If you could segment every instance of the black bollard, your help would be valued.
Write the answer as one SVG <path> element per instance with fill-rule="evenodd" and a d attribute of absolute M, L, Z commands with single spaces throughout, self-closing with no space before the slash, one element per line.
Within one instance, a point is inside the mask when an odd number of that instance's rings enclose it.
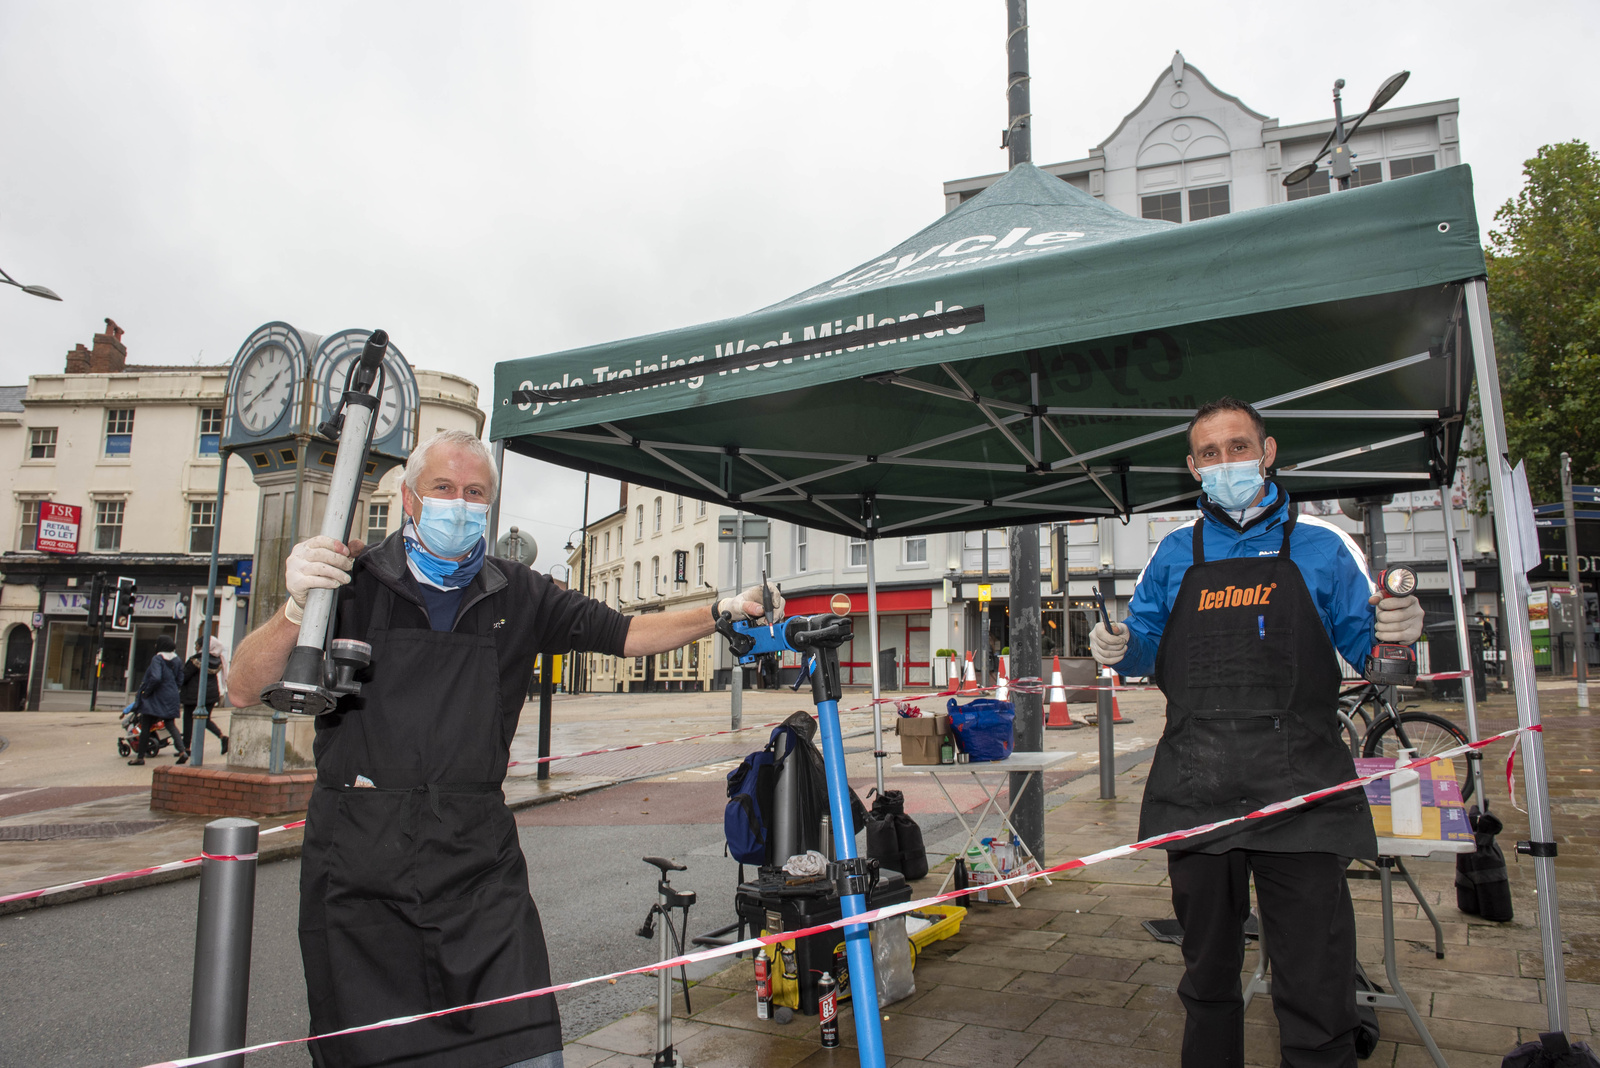
<path fill-rule="evenodd" d="M 1102 688 L 1097 691 L 1097 717 L 1099 753 L 1100 800 L 1110 800 L 1115 798 L 1115 791 L 1114 708 L 1113 695 L 1110 689 L 1111 681 L 1109 674 L 1102 669 L 1098 682 Z"/>
<path fill-rule="evenodd" d="M 259 824 L 242 818 L 221 818 L 205 826 L 195 951 L 188 1053 L 191 1057 L 240 1047 L 245 1044 Z M 243 1068 L 243 1055 L 214 1062 L 227 1068 Z"/>

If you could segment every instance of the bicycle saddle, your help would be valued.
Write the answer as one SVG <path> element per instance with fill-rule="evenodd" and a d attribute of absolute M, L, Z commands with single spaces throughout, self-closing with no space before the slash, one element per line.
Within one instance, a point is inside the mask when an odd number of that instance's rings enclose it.
<path fill-rule="evenodd" d="M 686 871 L 687 867 L 667 858 L 648 856 L 641 859 L 646 863 L 656 866 L 664 876 L 670 871 Z"/>

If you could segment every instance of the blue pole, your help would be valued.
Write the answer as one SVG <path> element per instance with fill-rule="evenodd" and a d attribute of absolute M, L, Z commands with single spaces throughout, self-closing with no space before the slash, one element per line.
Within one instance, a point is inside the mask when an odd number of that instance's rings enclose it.
<path fill-rule="evenodd" d="M 877 988 L 872 950 L 866 923 L 844 927 L 860 1065 L 864 1068 L 884 1068 L 885 1060 L 878 1009 Z M 853 815 L 849 795 L 837 699 L 817 702 L 822 751 L 825 767 L 834 839 L 836 860 L 850 860 L 856 857 Z M 841 910 L 844 917 L 859 915 L 866 910 L 864 894 L 854 894 L 841 897 Z"/>

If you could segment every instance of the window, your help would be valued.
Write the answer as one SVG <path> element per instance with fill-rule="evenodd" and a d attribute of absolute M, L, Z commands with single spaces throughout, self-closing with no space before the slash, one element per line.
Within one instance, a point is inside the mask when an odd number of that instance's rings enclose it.
<path fill-rule="evenodd" d="M 135 413 L 133 409 L 107 409 L 104 453 L 105 457 L 131 457 L 131 441 Z"/>
<path fill-rule="evenodd" d="M 1331 190 L 1329 172 L 1325 170 L 1317 170 L 1306 180 L 1291 186 L 1287 187 L 1287 200 L 1292 201 L 1327 194 Z"/>
<path fill-rule="evenodd" d="M 29 459 L 34 460 L 54 459 L 56 455 L 58 428 L 52 427 L 38 427 L 30 429 Z"/>
<path fill-rule="evenodd" d="M 1158 219 L 1178 223 L 1182 223 L 1181 193 L 1174 192 L 1141 197 L 1141 216 L 1146 219 Z"/>
<path fill-rule="evenodd" d="M 690 671 L 698 671 L 699 665 L 699 660 L 700 642 L 697 641 L 690 644 L 688 648 L 688 666 Z"/>
<path fill-rule="evenodd" d="M 222 430 L 224 408 L 200 408 L 199 456 L 218 456 L 220 451 L 220 437 Z"/>
<path fill-rule="evenodd" d="M 370 546 L 384 539 L 388 531 L 389 503 L 369 503 L 368 509 L 365 541 Z"/>
<path fill-rule="evenodd" d="M 191 501 L 189 521 L 189 553 L 210 553 L 214 543 L 216 521 L 216 501 Z"/>
<path fill-rule="evenodd" d="M 771 543 L 770 538 L 763 543 L 763 560 L 764 576 L 770 576 L 774 574 Z"/>
<path fill-rule="evenodd" d="M 867 546 L 865 540 L 851 537 L 849 543 L 848 567 L 865 567 L 867 562 Z"/>
<path fill-rule="evenodd" d="M 795 529 L 795 570 L 798 574 L 808 571 L 808 529 L 798 525 Z"/>
<path fill-rule="evenodd" d="M 616 529 L 616 541 L 617 553 L 619 557 L 621 556 L 624 536 L 624 529 L 623 525 L 619 523 L 619 525 Z"/>
<path fill-rule="evenodd" d="M 604 560 L 609 561 L 611 557 L 611 535 L 608 530 L 604 535 L 603 541 L 604 553 Z"/>
<path fill-rule="evenodd" d="M 697 587 L 701 587 L 705 585 L 705 549 L 704 544 L 697 544 L 695 547 L 695 583 Z"/>
<path fill-rule="evenodd" d="M 95 548 L 101 551 L 120 551 L 125 509 L 125 501 L 109 501 L 104 500 L 96 502 L 96 515 Z"/>
<path fill-rule="evenodd" d="M 1188 190 L 1190 222 L 1228 214 L 1230 210 L 1229 185 L 1221 185 L 1203 188 Z"/>
<path fill-rule="evenodd" d="M 658 497 L 654 499 L 653 520 L 653 533 L 660 534 L 662 527 L 663 505 L 662 498 Z"/>
<path fill-rule="evenodd" d="M 652 557 L 652 597 L 660 594 L 660 556 Z"/>
<path fill-rule="evenodd" d="M 642 599 L 642 564 L 636 561 L 633 566 L 633 597 L 636 601 Z"/>
<path fill-rule="evenodd" d="M 21 500 L 20 521 L 16 549 L 21 550 L 32 550 L 36 548 L 41 508 L 41 500 Z"/>
<path fill-rule="evenodd" d="M 593 563 L 596 557 L 597 541 L 597 537 L 590 534 L 587 554 L 587 558 L 582 562 L 592 575 Z"/>
<path fill-rule="evenodd" d="M 1361 164 L 1356 166 L 1353 171 L 1350 184 L 1351 188 L 1377 184 L 1382 181 L 1382 163 L 1374 162 L 1375 163 Z"/>
<path fill-rule="evenodd" d="M 704 500 L 697 501 L 697 509 L 696 514 L 697 518 L 704 518 L 706 515 L 707 506 Z"/>
<path fill-rule="evenodd" d="M 642 504 L 636 508 L 636 540 L 642 539 L 644 527 L 644 508 Z"/>
<path fill-rule="evenodd" d="M 600 600 L 602 604 L 609 604 L 609 581 L 601 581 Z"/>
<path fill-rule="evenodd" d="M 905 537 L 903 541 L 904 549 L 903 553 L 904 563 L 909 564 L 925 564 L 927 560 L 927 537 Z"/>
<path fill-rule="evenodd" d="M 1436 163 L 1433 155 L 1421 156 L 1390 160 L 1389 165 L 1390 178 L 1395 179 L 1435 170 Z"/>
<path fill-rule="evenodd" d="M 684 502 L 681 495 L 675 496 L 675 515 L 674 524 L 680 526 L 684 523 Z"/>

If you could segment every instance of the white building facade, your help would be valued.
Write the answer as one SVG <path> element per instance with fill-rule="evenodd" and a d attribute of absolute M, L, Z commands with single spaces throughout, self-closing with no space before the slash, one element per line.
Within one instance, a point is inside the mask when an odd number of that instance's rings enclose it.
<path fill-rule="evenodd" d="M 68 355 L 65 373 L 32 375 L 26 386 L 0 388 L 0 454 L 15 458 L 1 475 L 0 524 L 9 541 L 0 557 L 0 629 L 6 653 L 5 675 L 27 707 L 37 708 L 45 692 L 90 690 L 96 670 L 96 645 L 88 624 L 88 595 L 95 575 L 133 577 L 138 583 L 132 630 L 103 635 L 98 687 L 108 708 L 139 682 L 160 634 L 172 636 L 181 649 L 193 651 L 202 621 L 213 541 L 217 541 L 219 586 L 213 626 L 230 649 L 246 632 L 260 496 L 245 457 L 231 456 L 219 530 L 217 488 L 229 366 L 129 365 L 120 327 L 106 319 L 106 331 Z M 486 416 L 476 407 L 477 387 L 454 375 L 417 369 L 422 427 L 481 430 Z M 354 533 L 370 543 L 399 527 L 399 468 L 385 474 L 356 517 Z M 52 504 L 75 506 L 81 515 L 75 553 L 41 552 L 35 548 L 42 513 Z"/>

